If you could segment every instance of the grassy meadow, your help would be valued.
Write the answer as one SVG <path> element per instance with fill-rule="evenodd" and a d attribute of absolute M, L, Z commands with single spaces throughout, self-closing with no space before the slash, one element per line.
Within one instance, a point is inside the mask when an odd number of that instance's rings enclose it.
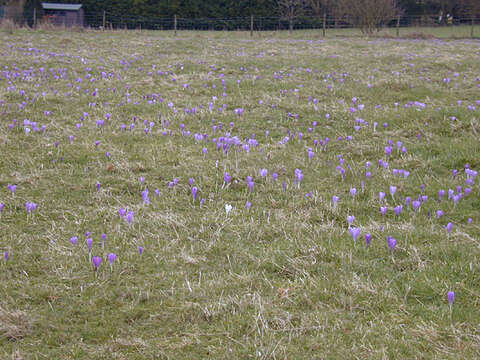
<path fill-rule="evenodd" d="M 480 205 L 478 172 L 480 165 L 480 40 L 355 38 L 321 38 L 321 32 L 297 32 L 292 36 L 261 33 L 251 39 L 247 33 L 179 32 L 177 38 L 168 32 L 84 32 L 0 30 L 0 359 L 474 359 L 480 357 Z"/>

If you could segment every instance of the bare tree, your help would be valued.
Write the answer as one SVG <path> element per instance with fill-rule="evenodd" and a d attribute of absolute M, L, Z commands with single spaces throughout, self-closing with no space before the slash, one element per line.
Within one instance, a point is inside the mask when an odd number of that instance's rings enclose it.
<path fill-rule="evenodd" d="M 287 19 L 289 22 L 289 32 L 291 33 L 293 30 L 294 21 L 301 15 L 305 14 L 307 6 L 307 0 L 277 0 L 278 11 L 281 17 Z"/>
<path fill-rule="evenodd" d="M 345 14 L 346 21 L 355 26 L 359 27 L 363 33 L 369 34 L 373 33 L 375 29 L 379 29 L 394 18 L 401 13 L 400 9 L 397 7 L 396 0 L 338 0 L 338 11 Z"/>

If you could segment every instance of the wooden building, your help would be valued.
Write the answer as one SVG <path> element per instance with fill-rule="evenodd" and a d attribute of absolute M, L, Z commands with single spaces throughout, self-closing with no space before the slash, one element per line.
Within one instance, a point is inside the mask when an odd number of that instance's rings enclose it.
<path fill-rule="evenodd" d="M 59 26 L 64 26 L 68 27 L 75 26 L 84 26 L 84 12 L 82 8 L 82 4 L 74 4 L 52 3 L 42 3 L 43 12 L 44 12 L 43 20 L 49 22 L 54 25 Z"/>

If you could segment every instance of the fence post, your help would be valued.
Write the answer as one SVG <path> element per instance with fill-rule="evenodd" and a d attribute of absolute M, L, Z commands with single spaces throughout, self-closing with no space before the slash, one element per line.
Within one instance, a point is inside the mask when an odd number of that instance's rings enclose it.
<path fill-rule="evenodd" d="M 177 16 L 175 13 L 174 18 L 174 36 L 178 35 L 177 34 Z"/>
<path fill-rule="evenodd" d="M 103 14 L 102 29 L 104 31 L 105 31 L 106 23 L 106 12 L 104 9 Z"/>
<path fill-rule="evenodd" d="M 33 13 L 33 28 L 36 29 L 36 9 L 34 6 Z"/>
<path fill-rule="evenodd" d="M 471 25 L 471 38 L 474 38 L 474 31 L 475 19 L 473 15 L 472 14 Z"/>
<path fill-rule="evenodd" d="M 399 33 L 400 19 L 400 15 L 397 16 L 396 31 L 396 36 L 399 37 Z"/>
<path fill-rule="evenodd" d="M 252 15 L 251 14 L 250 25 L 250 36 L 253 37 L 254 20 L 254 16 Z"/>
<path fill-rule="evenodd" d="M 323 17 L 323 37 L 327 36 L 326 35 L 326 12 L 324 12 Z"/>

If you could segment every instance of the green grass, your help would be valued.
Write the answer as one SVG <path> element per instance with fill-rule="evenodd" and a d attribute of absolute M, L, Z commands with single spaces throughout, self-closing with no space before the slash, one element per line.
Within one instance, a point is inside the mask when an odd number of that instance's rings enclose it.
<path fill-rule="evenodd" d="M 0 251 L 9 253 L 9 260 L 0 262 L 0 358 L 56 359 L 251 358 L 270 359 L 479 358 L 479 270 L 480 203 L 478 182 L 466 185 L 465 165 L 478 172 L 480 165 L 479 43 L 475 40 L 424 40 L 329 37 L 323 41 L 319 32 L 259 33 L 251 40 L 247 33 L 179 32 L 177 38 L 168 32 L 78 32 L 20 31 L 0 33 L 0 203 L 6 204 L 0 215 Z M 226 153 L 215 144 L 228 133 L 244 145 L 254 134 L 259 146 L 234 146 Z M 472 189 L 456 205 L 445 197 L 438 202 L 439 189 Z M 347 215 L 354 215 L 361 234 L 355 244 L 349 233 Z M 415 201 L 420 194 L 429 196 L 416 213 L 405 205 L 406 196 Z M 24 118 L 46 128 L 44 132 L 24 131 Z M 136 213 L 130 225 L 118 215 L 120 207 Z M 380 215 L 379 191 L 386 192 L 387 216 Z M 90 256 L 102 256 L 103 262 L 95 273 Z M 194 201 L 188 179 L 194 178 L 199 197 Z M 26 214 L 25 202 L 39 204 L 34 214 Z M 451 313 L 446 294 L 455 290 L 456 298 Z M 386 241 L 389 235 L 398 240 L 392 255 Z M 94 246 L 89 256 L 85 233 L 90 231 Z M 351 113 L 353 97 L 366 108 Z M 295 184 L 295 168 L 305 174 L 301 185 Z M 112 270 L 106 258 L 109 253 L 118 254 Z M 151 204 L 143 204 L 142 193 L 148 187 Z M 394 174 L 392 169 L 409 170 L 408 178 Z M 384 151 L 390 139 L 394 150 L 388 158 Z M 365 246 L 365 233 L 374 235 L 369 249 Z M 402 203 L 405 209 L 398 217 L 392 209 Z M 249 192 L 246 177 L 253 176 L 254 190 Z M 313 141 L 330 139 L 326 150 Z M 146 136 L 143 121 L 155 124 Z M 371 178 L 365 177 L 367 160 L 371 162 Z M 232 183 L 224 185 L 224 172 L 231 174 Z M 207 134 L 207 140 L 195 141 L 194 134 Z M 378 160 L 388 161 L 388 170 L 378 167 Z M 453 222 L 453 231 L 448 236 L 444 226 Z M 416 101 L 427 104 L 425 108 L 407 105 Z M 6 186 L 18 184 L 14 197 Z M 393 197 L 388 192 L 392 184 L 399 188 Z M 346 170 L 343 180 L 337 168 L 340 164 Z M 258 174 L 262 168 L 268 169 L 267 179 Z M 332 195 L 341 197 L 336 207 L 332 203 Z M 240 117 L 233 112 L 236 108 L 246 109 Z M 396 150 L 400 140 L 407 153 Z M 446 214 L 438 219 L 435 214 L 440 208 Z M 78 245 L 70 243 L 71 236 L 78 236 Z M 176 178 L 180 181 L 171 189 L 168 184 Z M 281 143 L 288 134 L 294 134 L 286 144 Z M 106 120 L 102 128 L 96 127 L 99 119 Z M 225 204 L 234 208 L 226 215 Z M 316 154 L 309 160 L 308 148 Z M 195 106 L 196 114 L 185 112 Z M 135 130 L 129 130 L 135 116 Z"/>

